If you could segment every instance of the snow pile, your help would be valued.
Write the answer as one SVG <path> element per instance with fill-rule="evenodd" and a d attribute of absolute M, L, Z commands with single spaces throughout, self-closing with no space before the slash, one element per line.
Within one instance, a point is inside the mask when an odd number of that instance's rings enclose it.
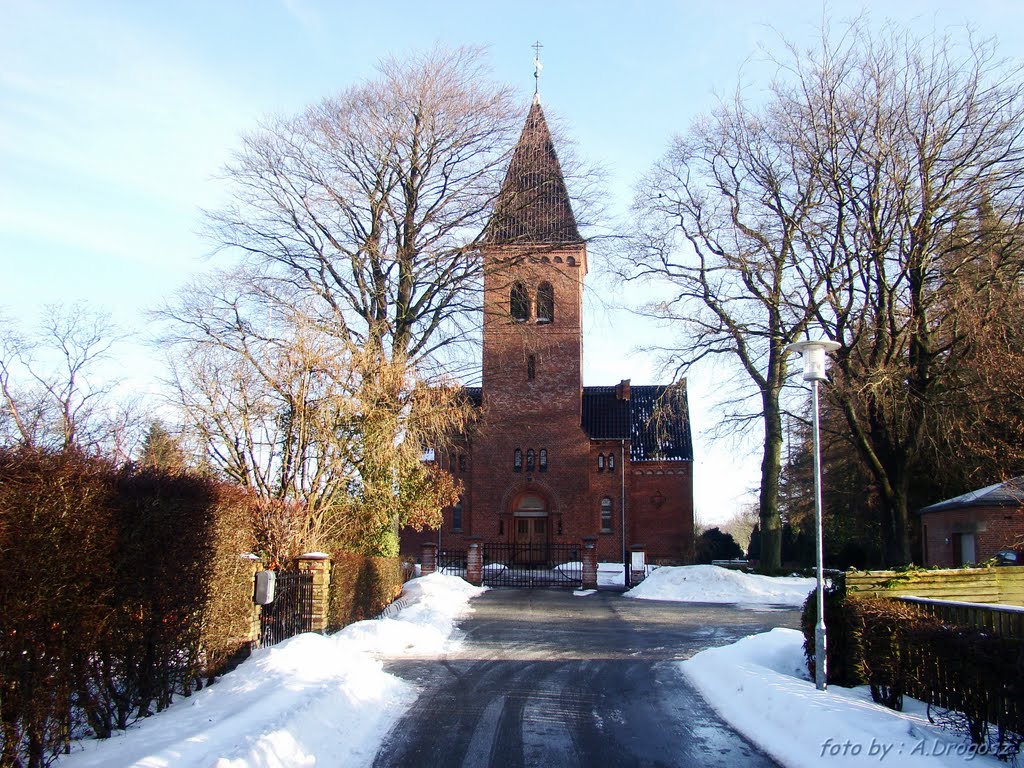
<path fill-rule="evenodd" d="M 777 628 L 767 633 L 747 637 L 730 646 L 706 650 L 679 664 L 685 674 L 707 701 L 737 730 L 782 764 L 792 768 L 827 766 L 856 766 L 879 765 L 920 766 L 1005 765 L 992 756 L 980 754 L 954 734 L 929 725 L 924 704 L 907 698 L 904 712 L 895 712 L 873 702 L 866 687 L 849 689 L 833 686 L 821 693 L 808 678 L 802 652 L 803 635 L 797 630 Z"/>
<path fill-rule="evenodd" d="M 457 578 L 436 573 L 407 583 L 400 601 L 402 607 L 389 618 L 360 622 L 330 636 L 303 634 L 270 648 L 257 650 L 245 663 L 210 687 L 176 703 L 165 712 L 137 723 L 124 733 L 104 741 L 83 741 L 80 750 L 58 760 L 60 768 L 135 766 L 157 767 L 192 766 L 199 768 L 274 768 L 293 766 L 369 764 L 386 733 L 414 701 L 418 692 L 412 685 L 384 672 L 377 656 L 432 654 L 442 649 L 456 619 L 466 612 L 468 600 L 484 591 Z"/>
<path fill-rule="evenodd" d="M 625 578 L 624 574 L 625 568 L 622 563 L 599 562 L 598 565 L 598 586 L 623 586 L 625 582 Z"/>
<path fill-rule="evenodd" d="M 797 577 L 770 577 L 736 571 L 709 565 L 662 567 L 656 569 L 639 585 L 625 593 L 626 597 L 685 602 L 732 603 L 750 605 L 783 605 L 801 607 L 816 584 L 816 579 Z"/>

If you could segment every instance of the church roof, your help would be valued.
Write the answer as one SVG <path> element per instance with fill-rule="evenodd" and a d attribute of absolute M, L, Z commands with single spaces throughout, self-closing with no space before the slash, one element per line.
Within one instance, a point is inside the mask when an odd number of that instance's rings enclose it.
<path fill-rule="evenodd" d="M 485 233 L 486 243 L 498 245 L 564 244 L 582 242 L 571 206 L 563 175 L 540 102 L 535 97 L 516 147 Z"/>
<path fill-rule="evenodd" d="M 686 391 L 685 387 L 671 387 L 663 385 L 630 386 L 628 399 L 621 398 L 621 386 L 583 387 L 581 426 L 591 440 L 630 440 L 630 459 L 634 462 L 660 460 L 692 460 L 693 456 Z M 482 407 L 483 391 L 481 387 L 466 387 L 465 394 L 475 407 Z"/>
<path fill-rule="evenodd" d="M 592 440 L 630 440 L 630 457 L 633 462 L 656 460 L 693 460 L 693 455 L 685 387 L 671 387 L 663 385 L 630 386 L 628 399 L 620 398 L 621 390 L 616 386 L 598 387 L 584 387 L 582 402 L 582 427 Z"/>

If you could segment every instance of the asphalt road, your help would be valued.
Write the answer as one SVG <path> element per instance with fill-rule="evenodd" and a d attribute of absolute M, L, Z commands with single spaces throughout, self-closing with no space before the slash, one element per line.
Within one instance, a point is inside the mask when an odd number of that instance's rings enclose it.
<path fill-rule="evenodd" d="M 493 589 L 473 601 L 474 613 L 460 624 L 465 643 L 442 660 L 404 660 L 389 662 L 387 670 L 421 686 L 421 697 L 392 731 L 376 757 L 374 766 L 503 766 L 578 766 L 585 768 L 604 766 L 774 766 L 774 762 L 729 728 L 686 682 L 674 663 L 706 648 L 730 643 L 741 637 L 780 626 L 799 627 L 798 611 L 752 611 L 726 606 L 636 600 L 605 592 L 578 598 L 568 591 Z"/>

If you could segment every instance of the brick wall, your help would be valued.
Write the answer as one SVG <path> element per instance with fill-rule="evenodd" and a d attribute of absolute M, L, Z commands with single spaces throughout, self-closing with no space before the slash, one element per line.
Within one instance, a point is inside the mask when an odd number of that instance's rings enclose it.
<path fill-rule="evenodd" d="M 975 562 L 984 562 L 994 557 L 998 551 L 1022 546 L 1024 542 L 1024 507 L 993 506 L 956 509 L 928 513 L 920 516 L 923 546 L 924 564 L 950 568 L 962 565 L 960 553 L 957 549 L 958 536 L 973 533 L 975 540 Z"/>

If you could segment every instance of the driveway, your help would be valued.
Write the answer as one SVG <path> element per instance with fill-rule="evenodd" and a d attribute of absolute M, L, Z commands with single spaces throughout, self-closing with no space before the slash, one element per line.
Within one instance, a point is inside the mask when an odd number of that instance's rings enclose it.
<path fill-rule="evenodd" d="M 579 598 L 566 591 L 493 589 L 473 601 L 474 612 L 460 624 L 465 643 L 442 660 L 403 660 L 387 663 L 387 670 L 421 686 L 421 697 L 393 730 L 376 757 L 375 766 L 545 766 L 581 766 L 771 766 L 776 764 L 724 724 L 687 683 L 673 664 L 702 650 L 779 626 L 798 628 L 797 610 L 749 611 L 727 606 L 636 600 L 606 591 Z"/>

